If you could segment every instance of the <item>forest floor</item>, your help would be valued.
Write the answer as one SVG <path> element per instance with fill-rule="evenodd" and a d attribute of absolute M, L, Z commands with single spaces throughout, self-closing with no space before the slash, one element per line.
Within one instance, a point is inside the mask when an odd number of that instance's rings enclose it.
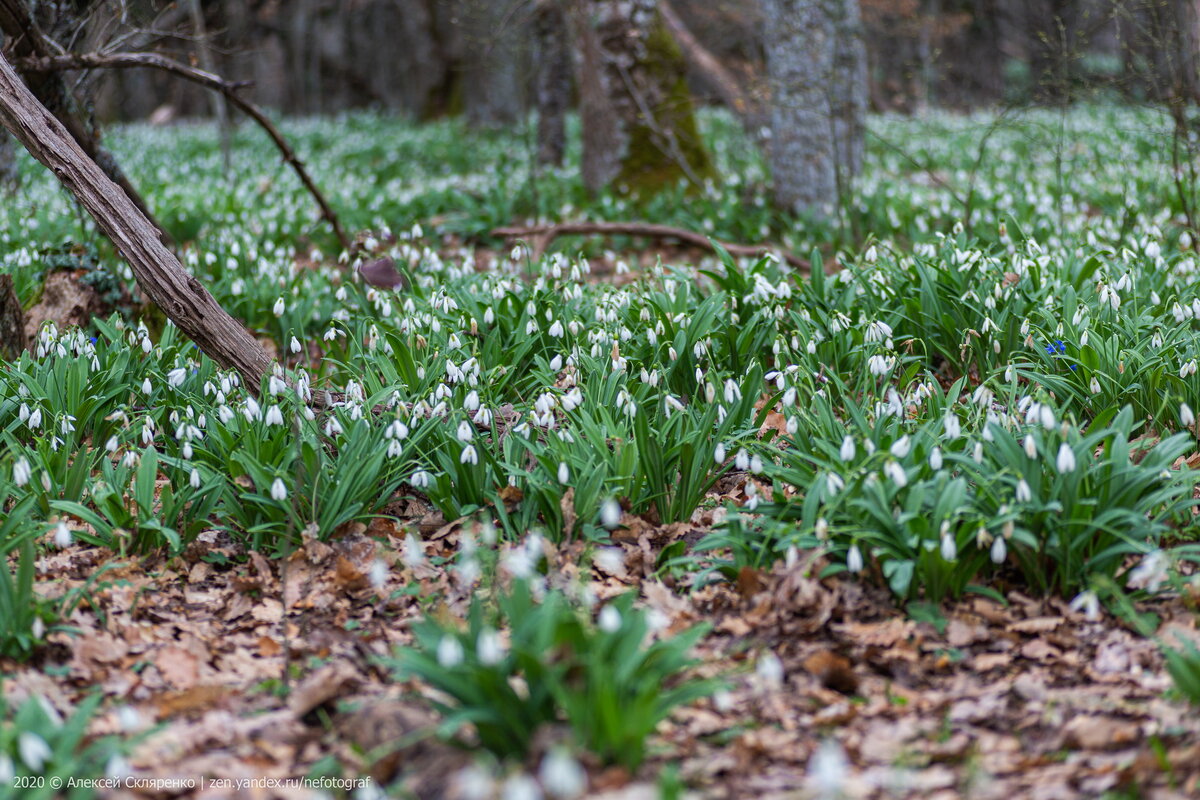
<path fill-rule="evenodd" d="M 815 579 L 823 560 L 804 559 L 767 573 L 744 570 L 739 580 L 681 597 L 652 577 L 660 548 L 680 538 L 694 542 L 713 523 L 711 509 L 686 522 L 659 527 L 627 514 L 613 537 L 626 556 L 614 575 L 593 567 L 592 588 L 601 601 L 634 588 L 644 603 L 667 616 L 672 632 L 705 621 L 713 627 L 699 647 L 703 672 L 727 676 L 730 687 L 710 700 L 677 711 L 653 741 L 651 760 L 635 775 L 591 767 L 588 797 L 651 798 L 670 791 L 664 769 L 697 797 L 878 797 L 953 798 L 1194 797 L 1200 785 L 1200 719 L 1185 705 L 1163 699 L 1170 682 L 1156 645 L 1105 613 L 1090 620 L 1061 601 L 1007 592 L 1007 606 L 982 597 L 951 604 L 940 625 L 906 618 L 883 591 L 837 578 Z M 123 560 L 102 549 L 76 544 L 38 561 L 39 593 L 80 593 L 84 600 L 35 663 L 3 665 L 10 699 L 40 694 L 64 714 L 96 689 L 127 700 L 100 713 L 92 732 L 147 733 L 129 760 L 138 779 L 194 782 L 195 789 L 162 791 L 114 789 L 104 797 L 316 797 L 337 783 L 286 786 L 276 780 L 326 774 L 330 756 L 342 765 L 342 778 L 361 778 L 357 798 L 390 784 L 423 797 L 471 797 L 472 755 L 426 736 L 436 724 L 418 686 L 392 682 L 379 662 L 411 637 L 408 625 L 424 613 L 460 617 L 468 599 L 447 570 L 431 565 L 456 553 L 462 529 L 412 497 L 398 500 L 394 518 L 356 525 L 328 544 L 310 540 L 284 563 L 241 551 L 217 532 L 202 535 L 182 556 L 166 561 Z M 1163 620 L 1161 632 L 1194 630 L 1193 615 L 1178 598 L 1143 607 Z M 553 574 L 575 577 L 581 545 L 547 546 Z M 414 528 L 423 531 L 426 562 L 414 571 L 402 563 L 403 537 Z M 377 558 L 392 565 L 384 586 L 373 585 L 367 575 Z M 753 667 L 764 646 L 777 654 L 779 670 Z M 730 475 L 722 484 L 734 496 L 747 476 Z M 423 598 L 437 596 L 442 606 L 430 609 Z"/>

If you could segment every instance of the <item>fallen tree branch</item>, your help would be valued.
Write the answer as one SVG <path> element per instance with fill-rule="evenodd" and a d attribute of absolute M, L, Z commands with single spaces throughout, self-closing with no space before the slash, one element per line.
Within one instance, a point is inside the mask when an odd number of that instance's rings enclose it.
<path fill-rule="evenodd" d="M 83 69 L 123 69 L 148 68 L 161 70 L 198 84 L 221 94 L 232 104 L 256 122 L 269 136 L 281 154 L 283 161 L 289 164 L 307 190 L 319 206 L 322 218 L 328 222 L 343 247 L 349 250 L 351 242 L 341 226 L 339 219 L 311 178 L 304 165 L 269 118 L 255 105 L 238 95 L 237 90 L 242 84 L 232 83 L 210 72 L 195 68 L 155 53 L 91 53 L 85 54 L 19 58 L 14 63 L 20 71 L 36 73 Z"/>
<path fill-rule="evenodd" d="M 675 239 L 685 244 L 715 252 L 714 242 L 702 234 L 680 228 L 650 223 L 628 222 L 565 222 L 554 224 L 519 227 L 501 227 L 492 230 L 490 235 L 510 239 L 525 238 L 533 244 L 531 256 L 540 257 L 555 238 L 566 235 L 638 236 L 656 239 Z M 809 261 L 787 252 L 780 247 L 770 244 L 754 245 L 727 243 L 721 242 L 721 246 L 732 255 L 750 257 L 760 256 L 766 252 L 778 253 L 792 266 L 802 270 L 808 270 L 812 267 Z"/>
<path fill-rule="evenodd" d="M 244 326 L 231 317 L 195 277 L 188 274 L 177 258 L 163 245 L 154 226 L 132 201 L 83 150 L 60 121 L 41 104 L 0 51 L 0 123 L 73 194 L 131 267 L 139 287 L 200 349 L 223 367 L 237 369 L 249 391 L 257 392 L 273 361 Z"/>

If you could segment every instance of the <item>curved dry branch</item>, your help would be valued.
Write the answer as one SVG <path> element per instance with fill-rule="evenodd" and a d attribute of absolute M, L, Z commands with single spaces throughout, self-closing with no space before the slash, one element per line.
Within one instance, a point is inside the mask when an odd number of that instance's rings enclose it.
<path fill-rule="evenodd" d="M 524 238 L 534 243 L 533 256 L 540 256 L 553 239 L 566 235 L 638 236 L 657 239 L 675 239 L 685 244 L 715 252 L 714 241 L 702 234 L 676 227 L 649 223 L 631 222 L 566 222 L 554 224 L 519 227 L 501 227 L 492 230 L 490 235 L 509 239 Z M 752 245 L 720 242 L 721 247 L 734 256 L 755 257 L 769 252 L 779 254 L 792 266 L 802 270 L 808 270 L 812 267 L 809 261 L 787 252 L 781 247 L 772 244 Z"/>
<path fill-rule="evenodd" d="M 343 229 L 337 216 L 311 178 L 304 165 L 272 122 L 257 106 L 241 97 L 237 92 L 245 83 L 232 83 L 210 72 L 195 68 L 155 53 L 117 53 L 79 54 L 22 58 L 14 60 L 14 65 L 23 72 L 50 72 L 81 69 L 122 69 L 145 68 L 162 70 L 220 93 L 232 104 L 256 122 L 268 135 L 320 208 L 322 218 L 329 223 L 343 247 L 349 249 L 351 243 Z"/>

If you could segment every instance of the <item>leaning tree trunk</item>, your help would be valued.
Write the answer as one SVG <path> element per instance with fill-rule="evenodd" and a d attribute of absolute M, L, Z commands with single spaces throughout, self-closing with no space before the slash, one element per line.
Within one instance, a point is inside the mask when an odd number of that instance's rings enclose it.
<path fill-rule="evenodd" d="M 569 46 L 568 29 L 563 0 L 539 0 L 534 10 L 535 63 L 535 99 L 538 116 L 537 138 L 538 142 L 537 160 L 539 164 L 562 165 L 566 146 L 565 118 L 571 101 L 571 54 Z"/>
<path fill-rule="evenodd" d="M 583 124 L 583 179 L 586 187 L 594 192 L 609 184 L 637 194 L 654 191 L 685 179 L 698 186 L 711 174 L 711 161 L 699 136 L 687 83 L 687 64 L 660 13 L 657 0 L 576 0 L 573 21 L 581 55 L 580 89 Z"/>
<path fill-rule="evenodd" d="M 99 167 L 75 141 L 60 121 L 42 105 L 18 76 L 6 58 L 0 52 L 0 123 L 77 198 L 132 268 L 140 289 L 205 353 L 222 366 L 238 370 L 250 391 L 257 391 L 272 361 L 246 328 L 229 316 L 196 278 L 188 274 L 177 259 L 160 241 L 157 230 L 122 190 Z"/>
<path fill-rule="evenodd" d="M 867 80 L 858 0 L 762 0 L 764 30 L 763 35 L 770 86 L 770 159 L 776 204 L 793 211 L 826 216 L 847 190 L 851 179 L 861 168 L 864 144 Z"/>

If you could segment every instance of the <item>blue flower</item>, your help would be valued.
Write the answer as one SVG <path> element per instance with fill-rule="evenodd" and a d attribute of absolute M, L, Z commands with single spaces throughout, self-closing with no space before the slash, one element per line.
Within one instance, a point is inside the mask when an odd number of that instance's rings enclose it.
<path fill-rule="evenodd" d="M 1051 356 L 1055 356 L 1066 353 L 1067 345 L 1061 340 L 1056 340 L 1053 342 L 1045 345 L 1045 352 Z M 1077 364 L 1070 364 L 1069 368 L 1073 371 L 1077 369 Z"/>

